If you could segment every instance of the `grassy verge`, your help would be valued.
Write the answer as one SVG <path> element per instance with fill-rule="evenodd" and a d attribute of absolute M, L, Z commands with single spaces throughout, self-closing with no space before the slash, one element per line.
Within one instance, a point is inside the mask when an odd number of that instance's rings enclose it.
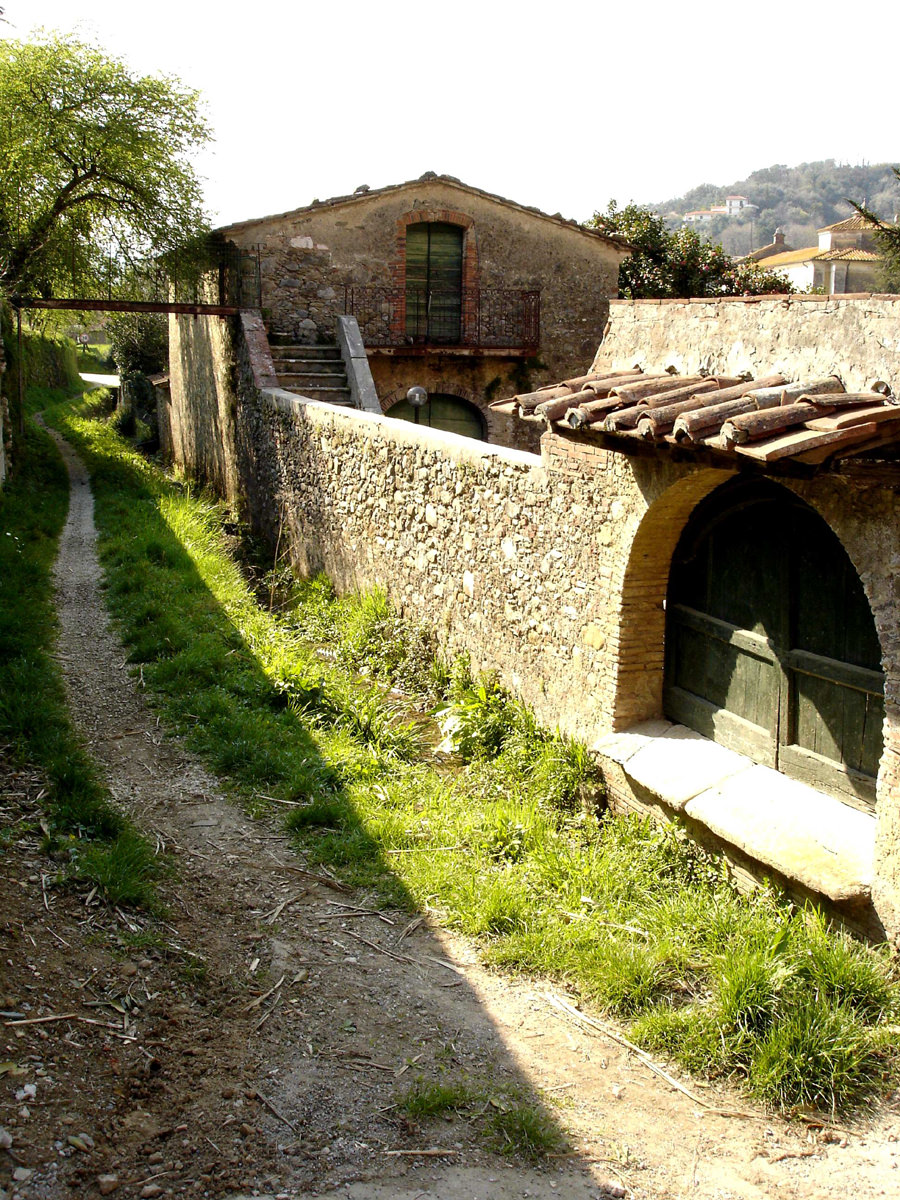
<path fill-rule="evenodd" d="M 68 482 L 64 466 L 50 436 L 29 423 L 26 427 L 26 452 L 0 496 L 0 741 L 13 762 L 36 764 L 48 778 L 45 831 L 48 849 L 58 853 L 77 876 L 94 881 L 112 903 L 148 905 L 152 900 L 156 862 L 148 846 L 110 802 L 106 790 L 72 728 L 58 666 L 52 655 L 56 631 L 51 572 L 68 506 Z"/>
<path fill-rule="evenodd" d="M 488 678 L 472 679 L 464 661 L 448 666 L 435 661 L 427 634 L 399 621 L 379 595 L 338 601 L 321 579 L 293 587 L 285 605 L 279 572 L 251 588 L 230 553 L 216 506 L 169 482 L 87 412 L 60 412 L 58 420 L 90 459 L 109 599 L 135 662 L 170 723 L 253 808 L 264 808 L 268 797 L 295 803 L 286 820 L 304 854 L 396 904 L 437 911 L 444 923 L 481 939 L 490 960 L 560 981 L 590 1003 L 631 1021 L 633 1038 L 698 1073 L 739 1078 L 754 1096 L 783 1110 L 798 1105 L 848 1109 L 887 1087 L 894 1070 L 890 1033 L 900 1007 L 900 990 L 888 956 L 832 931 L 813 909 L 798 910 L 771 891 L 738 896 L 719 867 L 676 830 L 632 819 L 598 819 L 580 800 L 600 786 L 585 750 L 536 727 L 531 715 Z M 423 745 L 422 724 L 399 711 L 386 686 L 399 682 L 443 703 L 461 760 L 453 767 Z"/>

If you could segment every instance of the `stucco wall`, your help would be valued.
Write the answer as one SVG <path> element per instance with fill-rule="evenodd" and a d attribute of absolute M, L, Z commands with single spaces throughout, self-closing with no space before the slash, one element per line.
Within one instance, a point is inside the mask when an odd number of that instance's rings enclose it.
<path fill-rule="evenodd" d="M 670 300 L 611 301 L 609 326 L 594 358 L 594 368 L 640 365 L 646 370 L 665 370 L 669 365 L 682 373 L 693 373 L 702 368 L 732 376 L 748 370 L 754 375 L 778 371 L 793 379 L 838 374 L 848 391 L 867 390 L 875 380 L 886 380 L 900 393 L 900 296 L 868 295 L 860 297 L 757 297 L 720 300 Z"/>

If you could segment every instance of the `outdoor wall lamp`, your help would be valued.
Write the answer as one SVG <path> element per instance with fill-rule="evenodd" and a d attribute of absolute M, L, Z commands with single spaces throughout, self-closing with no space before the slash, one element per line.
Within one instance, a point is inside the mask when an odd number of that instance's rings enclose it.
<path fill-rule="evenodd" d="M 418 424 L 420 421 L 420 410 L 428 401 L 428 394 L 426 389 L 419 385 L 414 385 L 407 391 L 407 399 L 414 410 L 414 423 Z"/>

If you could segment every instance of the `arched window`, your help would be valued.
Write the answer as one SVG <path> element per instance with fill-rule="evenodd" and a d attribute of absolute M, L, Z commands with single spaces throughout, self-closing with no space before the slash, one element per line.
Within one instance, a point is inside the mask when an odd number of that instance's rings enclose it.
<path fill-rule="evenodd" d="M 388 416 L 486 441 L 484 418 L 476 407 L 459 397 L 447 394 L 429 393 L 427 404 L 416 410 L 406 399 L 399 401 L 386 411 Z"/>
<path fill-rule="evenodd" d="M 786 489 L 767 482 L 740 482 L 723 486 L 698 505 L 675 550 L 667 590 L 665 715 L 755 759 L 820 788 L 868 806 L 874 803 L 874 782 L 882 752 L 884 687 L 879 640 L 861 581 L 837 537 L 814 511 Z"/>
<path fill-rule="evenodd" d="M 460 226 L 442 222 L 423 222 L 406 227 L 406 334 L 412 341 L 433 344 L 459 344 L 462 332 L 463 259 L 464 231 Z"/>

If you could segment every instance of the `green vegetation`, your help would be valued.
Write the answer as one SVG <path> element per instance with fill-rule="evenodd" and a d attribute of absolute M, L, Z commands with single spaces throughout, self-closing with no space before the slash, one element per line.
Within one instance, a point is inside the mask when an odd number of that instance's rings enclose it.
<path fill-rule="evenodd" d="M 631 203 L 620 210 L 615 201 L 610 201 L 606 213 L 596 213 L 589 224 L 605 232 L 622 236 L 634 247 L 633 254 L 619 265 L 619 288 L 621 296 L 634 299 L 737 296 L 789 292 L 793 290 L 785 277 L 756 264 L 734 261 L 721 247 L 703 239 L 694 229 L 685 227 L 672 232 L 668 230 L 665 219 L 649 209 Z"/>
<path fill-rule="evenodd" d="M 23 331 L 23 364 L 27 394 L 32 410 L 51 401 L 54 388 L 71 391 L 81 384 L 74 343 L 65 337 L 43 334 L 26 327 Z M 15 431 L 19 426 L 18 394 L 19 349 L 14 312 L 0 299 L 0 332 L 7 369 L 0 377 L 0 389 L 7 402 Z"/>
<path fill-rule="evenodd" d="M 47 774 L 47 848 L 68 861 L 71 873 L 93 882 L 112 903 L 150 905 L 157 863 L 148 844 L 114 807 L 70 723 L 61 677 L 52 655 L 55 633 L 51 570 L 68 505 L 68 483 L 64 466 L 49 436 L 29 423 L 26 427 L 25 452 L 0 497 L 0 743 L 15 762 L 37 764 Z"/>
<path fill-rule="evenodd" d="M 894 177 L 894 185 L 892 198 L 894 219 L 892 224 L 880 219 L 874 205 L 866 203 L 853 205 L 857 212 L 871 220 L 876 226 L 874 238 L 883 256 L 883 261 L 880 274 L 880 284 L 886 292 L 900 293 L 900 226 L 897 222 L 896 212 L 900 204 L 900 168 L 895 167 L 891 169 Z"/>
<path fill-rule="evenodd" d="M 553 1121 L 540 1107 L 517 1096 L 498 1095 L 464 1080 L 431 1082 L 419 1081 L 401 1096 L 397 1108 L 416 1121 L 432 1120 L 437 1117 L 466 1113 L 470 1121 L 479 1123 L 482 1132 L 492 1147 L 500 1152 L 535 1161 L 565 1149 L 565 1142 Z"/>
<path fill-rule="evenodd" d="M 177 251 L 204 231 L 200 185 L 189 161 L 190 154 L 209 140 L 210 131 L 200 111 L 198 95 L 172 78 L 135 75 L 123 62 L 74 37 L 44 32 L 32 42 L 0 41 L 0 291 L 50 295 L 56 289 L 86 295 L 100 281 L 109 284 L 111 271 L 127 270 L 129 262 Z"/>
<path fill-rule="evenodd" d="M 434 666 L 428 639 L 393 614 L 382 595 L 337 599 L 323 579 L 293 585 L 281 568 L 257 577 L 255 592 L 228 551 L 220 509 L 188 488 L 170 483 L 84 407 L 59 411 L 55 418 L 86 455 L 92 469 L 109 601 L 135 664 L 166 718 L 257 813 L 272 799 L 295 804 L 284 821 L 308 862 L 327 865 L 386 904 L 436 910 L 447 925 L 480 939 L 488 960 L 564 983 L 586 1002 L 629 1020 L 640 1044 L 707 1075 L 740 1079 L 753 1095 L 775 1106 L 851 1107 L 889 1084 L 894 1069 L 889 1031 L 900 1010 L 900 991 L 889 956 L 830 930 L 814 909 L 797 909 L 770 889 L 742 897 L 731 886 L 721 863 L 705 854 L 676 827 L 596 815 L 603 785 L 585 749 L 545 730 L 489 676 L 474 677 L 466 661 Z M 428 724 L 415 709 L 441 696 L 438 718 L 456 746 L 455 757 L 428 751 Z M 496 1135 L 517 1144 L 540 1137 L 526 1117 L 499 1122 Z M 402 712 L 388 688 L 401 679 L 417 680 L 421 695 Z"/>

